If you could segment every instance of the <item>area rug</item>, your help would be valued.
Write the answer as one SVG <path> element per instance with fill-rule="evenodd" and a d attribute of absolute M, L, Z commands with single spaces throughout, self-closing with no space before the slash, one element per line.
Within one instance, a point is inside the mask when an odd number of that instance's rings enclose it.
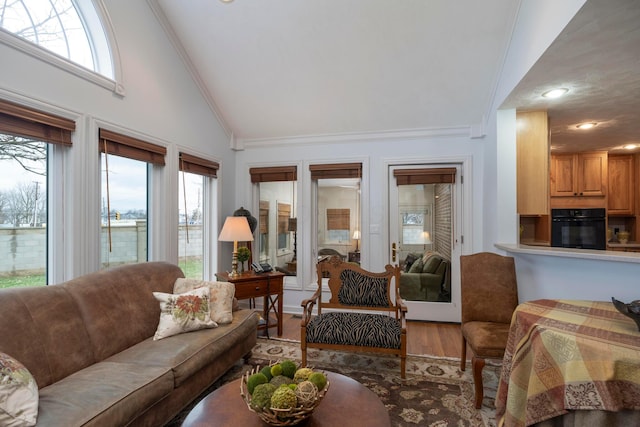
<path fill-rule="evenodd" d="M 307 364 L 316 368 L 349 376 L 364 385 L 377 394 L 388 409 L 392 427 L 411 426 L 450 427 L 495 427 L 495 409 L 494 402 L 500 371 L 499 365 L 487 363 L 483 372 L 485 394 L 482 409 L 476 410 L 473 404 L 474 392 L 470 366 L 463 372 L 459 370 L 459 359 L 411 355 L 407 356 L 406 379 L 400 379 L 399 359 L 394 356 L 312 349 L 308 351 Z M 259 338 L 248 364 L 239 361 L 226 375 L 214 384 L 188 408 L 171 421 L 166 427 L 178 427 L 191 409 L 201 398 L 225 383 L 239 377 L 252 367 L 261 366 L 280 360 L 289 359 L 299 362 L 301 358 L 300 342 L 287 340 Z"/>

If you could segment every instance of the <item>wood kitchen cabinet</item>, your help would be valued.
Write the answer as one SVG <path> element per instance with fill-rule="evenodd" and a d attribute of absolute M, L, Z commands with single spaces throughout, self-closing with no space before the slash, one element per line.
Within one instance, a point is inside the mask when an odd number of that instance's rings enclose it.
<path fill-rule="evenodd" d="M 517 170 L 517 209 L 520 219 L 520 242 L 526 244 L 550 244 L 549 199 L 549 136 L 548 117 L 546 111 L 534 111 L 532 112 L 517 113 L 516 140 Z"/>
<path fill-rule="evenodd" d="M 633 155 L 611 155 L 608 159 L 608 194 L 607 211 L 608 215 L 633 215 L 635 210 L 634 183 L 634 162 L 635 160 Z"/>
<path fill-rule="evenodd" d="M 516 145 L 517 157 L 517 210 L 520 215 L 549 215 L 549 140 L 548 119 L 546 111 L 533 111 L 535 112 L 517 113 L 517 123 Z"/>
<path fill-rule="evenodd" d="M 607 152 L 587 152 L 579 153 L 555 154 L 551 156 L 550 179 L 550 189 L 551 197 L 605 197 L 607 190 L 608 168 L 607 159 L 608 157 Z"/>

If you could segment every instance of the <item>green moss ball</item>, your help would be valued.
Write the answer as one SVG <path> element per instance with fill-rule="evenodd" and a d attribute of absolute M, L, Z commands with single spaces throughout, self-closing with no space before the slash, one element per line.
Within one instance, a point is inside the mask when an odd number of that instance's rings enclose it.
<path fill-rule="evenodd" d="M 253 392 L 256 386 L 260 384 L 268 383 L 269 381 L 265 375 L 261 373 L 255 373 L 251 375 L 250 375 L 247 380 L 247 389 L 249 393 L 249 394 L 253 394 Z"/>
<path fill-rule="evenodd" d="M 277 388 L 273 393 L 271 400 L 271 408 L 282 409 L 286 409 L 295 408 L 297 405 L 297 398 L 294 391 L 289 388 L 289 387 L 285 385 Z"/>
<path fill-rule="evenodd" d="M 271 373 L 271 367 L 269 366 L 264 366 L 260 371 L 260 373 L 264 374 L 267 378 L 270 381 L 273 377 L 273 375 Z"/>
<path fill-rule="evenodd" d="M 261 410 L 270 407 L 271 403 L 271 398 L 273 394 L 277 388 L 274 384 L 267 383 L 256 385 L 251 400 L 251 405 L 254 409 Z"/>
<path fill-rule="evenodd" d="M 277 387 L 284 384 L 287 385 L 291 383 L 292 379 L 283 375 L 277 375 L 279 376 L 275 376 L 271 379 L 270 383 L 275 385 Z"/>
<path fill-rule="evenodd" d="M 297 370 L 297 366 L 293 361 L 289 360 L 285 360 L 280 363 L 280 364 L 282 368 L 282 375 L 284 375 L 288 377 L 293 379 L 296 371 Z"/>

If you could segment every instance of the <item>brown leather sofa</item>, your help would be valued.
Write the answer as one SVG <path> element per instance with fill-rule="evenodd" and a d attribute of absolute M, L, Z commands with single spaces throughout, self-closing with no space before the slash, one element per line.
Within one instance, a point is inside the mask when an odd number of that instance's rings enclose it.
<path fill-rule="evenodd" d="M 61 284 L 43 287 L 0 289 L 0 351 L 10 355 L 26 366 L 36 380 L 39 390 L 38 425 L 50 427 L 93 426 L 161 426 L 167 422 L 240 359 L 249 355 L 256 342 L 258 317 L 254 310 L 234 310 L 232 323 L 213 328 L 184 333 L 156 341 L 152 339 L 158 325 L 160 313 L 159 304 L 151 292 L 171 293 L 176 279 L 184 276 L 179 267 L 162 261 L 124 266 L 92 273 Z"/>

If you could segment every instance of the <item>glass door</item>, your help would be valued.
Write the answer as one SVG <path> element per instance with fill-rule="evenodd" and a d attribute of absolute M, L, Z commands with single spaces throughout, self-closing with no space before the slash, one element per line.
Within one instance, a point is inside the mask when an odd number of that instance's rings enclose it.
<path fill-rule="evenodd" d="M 398 264 L 403 268 L 400 283 L 400 292 L 408 307 L 407 318 L 417 320 L 460 322 L 460 316 L 459 255 L 459 246 L 454 236 L 454 230 L 458 229 L 459 219 L 456 214 L 460 209 L 461 200 L 456 182 L 459 175 L 460 165 L 390 165 L 389 178 L 389 224 L 390 242 L 389 263 Z"/>

